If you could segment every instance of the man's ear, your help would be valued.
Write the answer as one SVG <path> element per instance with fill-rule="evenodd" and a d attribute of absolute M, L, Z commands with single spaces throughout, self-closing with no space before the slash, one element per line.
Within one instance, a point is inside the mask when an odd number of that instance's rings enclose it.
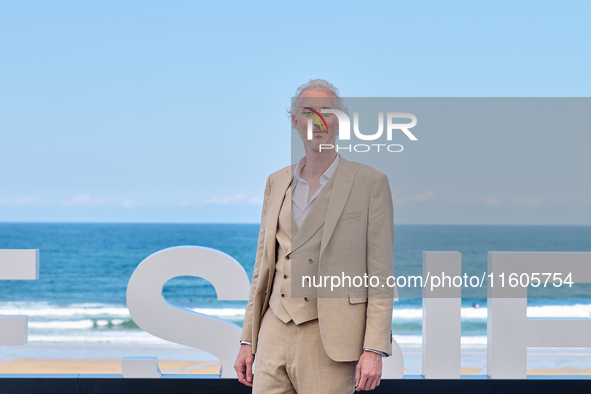
<path fill-rule="evenodd" d="M 299 131 L 299 124 L 297 120 L 297 117 L 294 115 L 293 114 L 291 118 L 292 124 L 292 126 Z"/>

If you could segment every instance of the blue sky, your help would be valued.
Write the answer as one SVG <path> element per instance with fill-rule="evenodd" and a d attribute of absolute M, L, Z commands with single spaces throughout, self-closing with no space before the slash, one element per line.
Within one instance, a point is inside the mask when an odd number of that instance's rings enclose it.
<path fill-rule="evenodd" d="M 326 78 L 340 88 L 344 97 L 588 97 L 591 88 L 589 47 L 591 3 L 584 1 L 482 1 L 284 2 L 110 1 L 0 1 L 0 221 L 109 222 L 257 222 L 260 217 L 262 192 L 268 174 L 290 163 L 291 130 L 285 111 L 296 88 L 310 78 Z M 578 148 L 591 142 L 585 133 L 576 134 L 580 142 L 564 131 L 565 146 L 548 148 L 548 157 L 564 168 L 563 189 L 545 195 L 543 174 L 536 174 L 514 190 L 479 193 L 488 180 L 476 179 L 452 200 L 432 197 L 452 193 L 419 174 L 393 186 L 398 223 L 557 224 L 591 224 L 591 186 L 581 176 L 587 172 Z M 563 163 L 577 157 L 574 173 Z M 479 141 L 467 141 L 464 150 L 470 150 Z M 499 172 L 510 171 L 500 163 Z"/>

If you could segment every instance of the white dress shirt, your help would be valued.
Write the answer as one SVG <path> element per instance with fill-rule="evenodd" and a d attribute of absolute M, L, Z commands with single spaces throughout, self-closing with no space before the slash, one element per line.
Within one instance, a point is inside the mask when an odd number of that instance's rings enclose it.
<path fill-rule="evenodd" d="M 292 191 L 292 216 L 298 228 L 299 229 L 318 196 L 338 166 L 339 160 L 339 156 L 337 153 L 336 157 L 332 163 L 320 177 L 320 186 L 310 200 L 309 202 L 308 199 L 310 188 L 309 184 L 301 178 L 301 172 L 306 163 L 306 156 L 302 157 L 297 164 L 294 172 L 294 176 L 297 181 L 295 188 Z"/>

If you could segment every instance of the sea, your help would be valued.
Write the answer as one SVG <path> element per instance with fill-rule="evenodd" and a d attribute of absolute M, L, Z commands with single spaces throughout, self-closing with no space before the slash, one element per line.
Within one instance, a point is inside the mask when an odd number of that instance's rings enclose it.
<path fill-rule="evenodd" d="M 124 344 L 138 346 L 163 342 L 138 328 L 131 318 L 126 305 L 126 291 L 129 279 L 138 265 L 151 254 L 169 247 L 192 245 L 217 249 L 229 255 L 242 265 L 250 278 L 253 272 L 259 228 L 257 224 L 120 224 L 96 223 L 0 223 L 0 249 L 40 249 L 40 274 L 37 280 L 5 280 L 0 282 L 0 315 L 29 315 L 29 343 Z M 591 252 L 591 226 L 402 225 L 395 225 L 394 268 L 396 275 L 421 275 L 423 251 L 456 251 L 462 253 L 462 272 L 482 276 L 487 266 L 487 251 Z M 246 301 L 218 301 L 213 286 L 201 277 L 179 277 L 168 281 L 163 290 L 163 297 L 172 304 L 223 319 L 242 326 Z M 567 289 L 560 289 L 551 296 L 528 298 L 528 317 L 560 317 L 591 318 L 591 288 L 585 285 L 569 293 Z M 462 346 L 484 346 L 486 342 L 486 290 L 464 291 L 462 302 Z M 392 325 L 395 338 L 400 345 L 421 345 L 422 299 L 409 293 L 408 297 L 403 296 L 394 306 Z"/>

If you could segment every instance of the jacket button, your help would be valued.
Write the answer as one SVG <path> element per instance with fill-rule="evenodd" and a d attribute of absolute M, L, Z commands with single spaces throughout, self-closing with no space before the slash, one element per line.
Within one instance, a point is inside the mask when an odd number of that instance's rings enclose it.
<path fill-rule="evenodd" d="M 312 264 L 313 263 L 313 259 L 309 259 L 309 263 Z"/>
<path fill-rule="evenodd" d="M 285 273 L 283 276 L 284 279 L 287 279 L 288 277 Z"/>
<path fill-rule="evenodd" d="M 264 294 L 267 295 L 267 291 L 265 291 Z"/>
<path fill-rule="evenodd" d="M 282 298 L 285 298 L 286 296 L 283 292 L 281 295 Z"/>
<path fill-rule="evenodd" d="M 285 259 L 288 260 L 290 260 L 290 255 L 288 255 L 290 254 L 286 255 Z"/>
<path fill-rule="evenodd" d="M 305 301 L 309 301 L 309 299 L 307 296 L 305 297 L 304 298 Z"/>

